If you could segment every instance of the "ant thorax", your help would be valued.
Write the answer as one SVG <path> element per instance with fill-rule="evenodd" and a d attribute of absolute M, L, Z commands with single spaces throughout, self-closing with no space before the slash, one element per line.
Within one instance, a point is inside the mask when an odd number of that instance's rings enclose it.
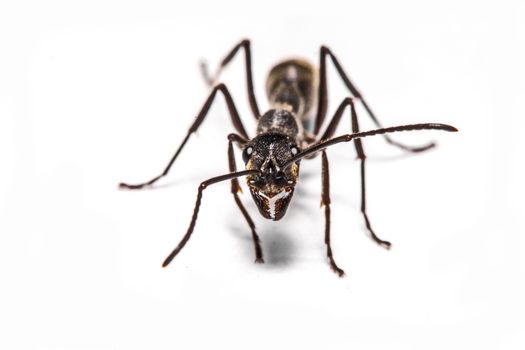
<path fill-rule="evenodd" d="M 258 135 L 266 133 L 274 133 L 286 135 L 292 138 L 297 139 L 301 133 L 301 129 L 300 124 L 297 120 L 295 116 L 291 111 L 283 109 L 271 109 L 258 119 L 257 132 Z"/>

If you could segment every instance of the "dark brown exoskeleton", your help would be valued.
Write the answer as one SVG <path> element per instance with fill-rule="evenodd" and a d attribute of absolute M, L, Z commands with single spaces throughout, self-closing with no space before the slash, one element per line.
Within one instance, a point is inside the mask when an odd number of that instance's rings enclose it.
<path fill-rule="evenodd" d="M 203 121 L 217 93 L 221 91 L 226 101 L 233 125 L 238 133 L 228 135 L 228 154 L 230 173 L 209 179 L 200 184 L 193 214 L 188 230 L 178 245 L 164 261 L 163 266 L 167 266 L 186 244 L 194 229 L 204 189 L 214 183 L 231 180 L 231 189 L 234 199 L 250 227 L 255 247 L 256 262 L 263 263 L 263 254 L 253 221 L 238 196 L 240 189 L 237 177 L 246 176 L 250 192 L 262 216 L 272 220 L 279 220 L 284 216 L 292 198 L 299 174 L 300 159 L 313 157 L 320 152 L 322 156 L 322 195 L 321 202 L 325 209 L 325 242 L 327 246 L 327 255 L 332 269 L 341 277 L 345 272 L 337 266 L 333 257 L 330 240 L 330 205 L 328 160 L 325 149 L 339 143 L 353 141 L 361 166 L 361 210 L 368 230 L 373 240 L 387 249 L 391 246 L 390 242 L 382 240 L 372 230 L 366 211 L 365 182 L 365 155 L 361 138 L 382 133 L 388 143 L 410 152 L 420 152 L 434 147 L 434 143 L 419 147 L 409 147 L 392 140 L 387 134 L 392 132 L 427 129 L 435 129 L 447 131 L 458 131 L 454 127 L 438 123 L 415 124 L 383 128 L 359 91 L 351 81 L 336 58 L 327 47 L 321 47 L 319 69 L 304 60 L 295 59 L 282 62 L 272 68 L 267 78 L 266 91 L 271 109 L 261 116 L 255 97 L 251 68 L 250 41 L 243 40 L 223 59 L 214 77 L 210 78 L 203 64 L 204 77 L 213 89 L 189 130 L 185 138 L 163 172 L 158 176 L 145 183 L 133 185 L 121 183 L 120 188 L 139 189 L 152 184 L 167 174 L 192 133 L 196 131 Z M 217 81 L 221 71 L 232 59 L 241 48 L 244 48 L 248 97 L 251 109 L 257 121 L 257 135 L 251 139 L 245 130 L 227 87 Z M 326 74 L 326 56 L 330 58 L 351 95 L 342 101 L 324 131 L 320 132 L 327 110 L 328 98 Z M 353 101 L 359 101 L 379 129 L 360 133 Z M 353 133 L 333 137 L 344 111 L 349 106 Z M 233 146 L 233 142 L 241 147 L 246 170 L 237 172 Z"/>

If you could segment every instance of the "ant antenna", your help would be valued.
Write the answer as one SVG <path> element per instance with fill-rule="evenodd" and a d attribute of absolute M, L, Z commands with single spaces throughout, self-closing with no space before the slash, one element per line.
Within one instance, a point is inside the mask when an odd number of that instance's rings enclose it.
<path fill-rule="evenodd" d="M 384 134 L 403 131 L 422 130 L 430 130 L 428 129 L 442 130 L 450 132 L 456 132 L 459 130 L 452 126 L 446 124 L 430 123 L 424 124 L 412 124 L 400 126 L 384 128 L 344 135 L 324 141 L 322 141 L 307 148 L 300 153 L 296 155 L 283 164 L 282 169 L 285 169 L 295 162 L 305 157 L 313 154 L 339 143 L 352 141 L 354 139 L 381 134 Z"/>

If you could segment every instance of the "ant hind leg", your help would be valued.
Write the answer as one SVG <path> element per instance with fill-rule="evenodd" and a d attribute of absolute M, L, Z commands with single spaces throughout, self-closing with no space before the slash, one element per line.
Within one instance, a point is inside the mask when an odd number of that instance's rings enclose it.
<path fill-rule="evenodd" d="M 253 114 L 256 119 L 260 118 L 260 113 L 255 95 L 253 81 L 251 55 L 250 44 L 250 40 L 244 39 L 231 50 L 221 62 L 219 66 L 213 75 L 210 75 L 206 62 L 201 60 L 200 64 L 201 72 L 204 79 L 208 86 L 212 86 L 217 82 L 222 71 L 230 62 L 241 48 L 244 48 L 245 58 L 246 80 L 249 104 Z"/>
<path fill-rule="evenodd" d="M 360 101 L 375 125 L 379 128 L 384 128 L 375 115 L 358 89 L 345 72 L 342 66 L 329 48 L 322 46 L 320 52 L 320 62 L 319 66 L 320 74 L 320 80 L 318 92 L 318 108 L 314 126 L 314 133 L 316 136 L 319 132 L 326 115 L 328 102 L 328 95 L 326 65 L 326 56 L 330 57 L 340 77 L 353 96 Z M 422 146 L 407 146 L 394 140 L 388 135 L 383 135 L 386 141 L 390 144 L 406 151 L 411 152 L 422 152 L 434 147 L 436 143 L 432 142 Z"/>

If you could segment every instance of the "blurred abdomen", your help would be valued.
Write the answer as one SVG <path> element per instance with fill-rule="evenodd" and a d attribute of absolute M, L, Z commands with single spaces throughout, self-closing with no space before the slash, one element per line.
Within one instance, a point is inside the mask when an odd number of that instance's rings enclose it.
<path fill-rule="evenodd" d="M 294 114 L 301 122 L 304 128 L 308 130 L 309 122 L 313 109 L 316 105 L 318 84 L 318 70 L 307 61 L 299 59 L 294 59 L 281 62 L 272 68 L 268 76 L 266 84 L 266 91 L 271 108 L 288 110 Z"/>

